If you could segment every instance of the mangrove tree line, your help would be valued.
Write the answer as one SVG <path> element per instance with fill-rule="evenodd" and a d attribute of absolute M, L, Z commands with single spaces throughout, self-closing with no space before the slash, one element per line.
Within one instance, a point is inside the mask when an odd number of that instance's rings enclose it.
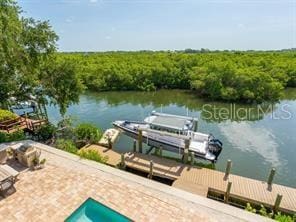
<path fill-rule="evenodd" d="M 77 72 L 83 83 L 89 90 L 98 91 L 121 90 L 138 90 L 147 91 L 156 90 L 161 88 L 176 89 L 192 89 L 198 94 L 210 99 L 231 101 L 260 102 L 267 100 L 275 100 L 279 99 L 284 88 L 296 86 L 296 51 L 260 52 L 201 52 L 197 53 L 177 52 L 159 52 L 143 51 L 141 52 L 116 52 L 94 53 L 60 53 L 58 58 L 62 61 L 71 61 L 79 66 Z"/>

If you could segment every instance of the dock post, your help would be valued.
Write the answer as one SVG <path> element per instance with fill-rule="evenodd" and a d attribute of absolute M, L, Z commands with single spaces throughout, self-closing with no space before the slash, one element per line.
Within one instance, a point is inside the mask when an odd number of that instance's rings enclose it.
<path fill-rule="evenodd" d="M 225 172 L 225 179 L 228 179 L 232 165 L 232 161 L 230 160 L 227 161 L 227 166 Z"/>
<path fill-rule="evenodd" d="M 188 139 L 185 140 L 185 145 L 183 157 L 183 161 L 185 164 L 188 163 L 189 146 L 190 140 Z"/>
<path fill-rule="evenodd" d="M 160 146 L 159 153 L 160 157 L 162 157 L 163 148 L 161 144 Z"/>
<path fill-rule="evenodd" d="M 138 145 L 139 153 L 142 153 L 142 138 L 143 140 L 142 135 L 142 131 L 140 128 L 139 130 L 138 133 L 139 131 L 138 138 Z"/>
<path fill-rule="evenodd" d="M 121 153 L 121 161 L 120 165 L 121 169 L 125 169 L 125 162 L 124 153 Z"/>
<path fill-rule="evenodd" d="M 28 123 L 28 119 L 27 121 L 28 117 L 27 112 L 24 112 L 24 114 L 26 125 L 27 128 L 30 129 Z"/>
<path fill-rule="evenodd" d="M 229 199 L 230 192 L 232 184 L 233 183 L 229 181 L 227 185 L 227 187 L 224 200 L 225 203 L 228 203 Z"/>
<path fill-rule="evenodd" d="M 194 165 L 194 153 L 192 152 L 190 152 L 190 164 L 193 165 Z"/>
<path fill-rule="evenodd" d="M 113 148 L 113 144 L 112 143 L 111 138 L 112 137 L 108 136 L 108 148 L 111 149 Z"/>
<path fill-rule="evenodd" d="M 275 172 L 275 168 L 272 168 L 269 175 L 268 180 L 268 185 L 272 185 L 273 180 L 276 170 Z"/>
<path fill-rule="evenodd" d="M 154 164 L 152 160 L 150 160 L 150 168 L 148 178 L 151 179 L 152 179 L 153 173 L 153 166 Z"/>
<path fill-rule="evenodd" d="M 275 213 L 276 212 L 278 211 L 278 210 L 283 196 L 279 194 L 277 194 L 277 195 L 273 209 Z"/>
<path fill-rule="evenodd" d="M 133 152 L 137 152 L 136 145 L 136 140 L 134 138 L 133 143 Z"/>
<path fill-rule="evenodd" d="M 193 124 L 194 122 L 194 132 L 197 132 L 198 124 L 198 122 L 195 118 Z"/>

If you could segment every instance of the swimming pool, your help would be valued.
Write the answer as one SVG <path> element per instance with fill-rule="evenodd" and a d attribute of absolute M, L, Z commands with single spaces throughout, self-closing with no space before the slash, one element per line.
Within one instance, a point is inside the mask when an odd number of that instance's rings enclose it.
<path fill-rule="evenodd" d="M 68 217 L 65 221 L 66 222 L 108 222 L 112 221 L 121 222 L 131 222 L 132 220 L 117 212 L 106 206 L 91 198 L 88 198 L 85 202 Z"/>

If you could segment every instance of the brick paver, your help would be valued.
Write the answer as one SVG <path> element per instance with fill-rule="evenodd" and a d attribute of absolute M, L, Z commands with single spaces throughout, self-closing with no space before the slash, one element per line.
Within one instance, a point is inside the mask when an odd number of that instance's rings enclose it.
<path fill-rule="evenodd" d="M 193 204 L 184 200 L 177 200 L 169 196 L 140 185 L 100 171 L 96 169 L 92 169 L 80 163 L 63 158 L 50 153 L 43 152 L 42 155 L 46 157 L 47 161 L 45 168 L 37 171 L 31 171 L 27 169 L 21 172 L 15 185 L 16 192 L 4 198 L 0 199 L 0 221 L 62 221 L 68 216 L 84 201 L 89 197 L 91 197 L 117 211 L 127 216 L 136 221 L 216 221 Z"/>

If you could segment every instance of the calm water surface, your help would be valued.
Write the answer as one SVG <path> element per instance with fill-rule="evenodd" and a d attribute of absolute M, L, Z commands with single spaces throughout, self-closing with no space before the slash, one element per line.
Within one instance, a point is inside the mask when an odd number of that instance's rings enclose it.
<path fill-rule="evenodd" d="M 232 172 L 240 175 L 262 180 L 266 180 L 270 169 L 274 166 L 277 171 L 275 182 L 281 184 L 296 187 L 296 137 L 295 133 L 296 127 L 296 89 L 287 90 L 282 100 L 276 104 L 264 104 L 259 107 L 255 105 L 245 105 L 224 103 L 210 102 L 200 99 L 195 95 L 187 91 L 171 90 L 163 90 L 149 93 L 145 92 L 114 92 L 88 93 L 81 96 L 79 104 L 71 106 L 68 110 L 68 115 L 72 115 L 76 118 L 78 122 L 90 122 L 104 129 L 112 127 L 112 121 L 124 119 L 135 120 L 142 120 L 153 110 L 176 114 L 193 116 L 199 118 L 199 132 L 211 133 L 222 141 L 224 145 L 223 150 L 216 165 L 216 169 L 223 171 L 225 168 L 227 159 L 231 159 L 233 162 Z M 126 136 L 122 135 L 116 144 L 115 149 L 128 151 L 132 149 L 132 140 Z M 48 111 L 50 120 L 56 122 L 61 118 L 57 109 L 49 106 Z"/>

